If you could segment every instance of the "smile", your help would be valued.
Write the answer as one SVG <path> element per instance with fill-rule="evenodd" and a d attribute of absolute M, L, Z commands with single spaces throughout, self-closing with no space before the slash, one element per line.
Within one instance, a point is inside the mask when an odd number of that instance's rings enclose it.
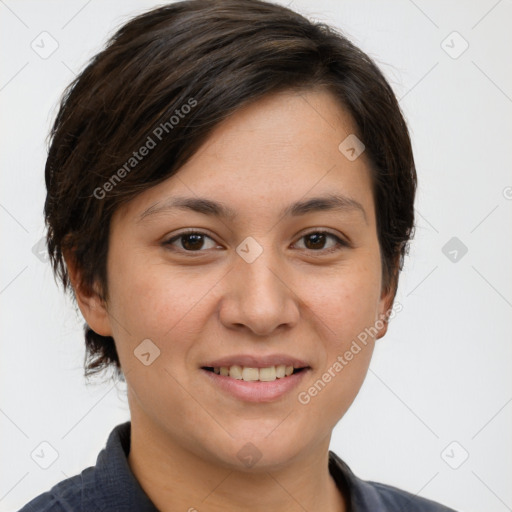
<path fill-rule="evenodd" d="M 288 377 L 305 369 L 306 368 L 294 368 L 293 366 L 279 365 L 260 368 L 236 365 L 231 366 L 211 367 L 204 367 L 204 369 L 219 375 L 232 378 L 237 380 L 270 382 Z"/>

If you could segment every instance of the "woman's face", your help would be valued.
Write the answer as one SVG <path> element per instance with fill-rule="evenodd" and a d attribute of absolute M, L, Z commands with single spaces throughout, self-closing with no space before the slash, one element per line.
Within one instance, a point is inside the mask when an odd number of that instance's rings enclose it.
<path fill-rule="evenodd" d="M 339 150 L 340 144 L 355 131 L 350 118 L 327 92 L 313 91 L 301 95 L 288 92 L 272 95 L 240 110 L 217 128 L 209 139 L 176 175 L 140 195 L 116 212 L 112 220 L 108 258 L 109 303 L 104 321 L 90 319 L 96 331 L 114 337 L 128 387 L 132 419 L 157 432 L 172 445 L 218 465 L 239 469 L 257 462 L 255 468 L 269 469 L 328 447 L 331 431 L 355 398 L 367 372 L 375 340 L 385 334 L 385 325 L 372 338 L 367 334 L 390 306 L 389 297 L 381 294 L 381 265 L 368 161 L 364 152 L 354 159 L 360 149 L 351 137 Z M 305 370 L 267 382 L 242 380 L 203 369 L 208 366 L 236 365 L 271 368 L 260 373 L 248 369 L 243 375 L 273 378 L 272 364 L 286 361 L 287 357 Z M 195 201 L 204 199 L 202 211 L 170 205 L 177 197 Z M 322 199 L 328 200 L 338 195 L 338 206 L 321 207 Z M 292 207 L 315 198 L 321 200 L 306 206 Z M 229 209 L 233 216 L 218 215 L 222 208 Z"/>

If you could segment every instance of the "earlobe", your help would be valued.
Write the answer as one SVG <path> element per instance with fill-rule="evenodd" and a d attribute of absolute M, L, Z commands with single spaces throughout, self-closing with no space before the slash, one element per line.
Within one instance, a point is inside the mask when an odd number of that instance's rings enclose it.
<path fill-rule="evenodd" d="M 102 336 L 112 336 L 112 332 L 108 312 L 105 303 L 98 292 L 96 282 L 92 290 L 85 289 L 82 284 L 80 271 L 77 266 L 74 259 L 70 253 L 65 253 L 64 257 L 68 271 L 69 279 L 75 295 L 77 303 L 84 318 L 91 329 Z"/>
<path fill-rule="evenodd" d="M 375 326 L 378 330 L 377 339 L 384 337 L 387 332 L 388 327 L 389 317 L 392 311 L 392 308 L 396 293 L 396 289 L 394 286 L 390 286 L 388 290 L 383 290 L 380 301 L 379 308 L 379 313 L 376 319 Z"/>
<path fill-rule="evenodd" d="M 387 286 L 382 289 L 379 305 L 379 313 L 376 319 L 376 327 L 379 331 L 375 339 L 381 339 L 387 332 L 389 320 L 392 310 L 398 286 L 399 262 L 400 254 L 397 253 L 393 261 L 393 274 L 387 282 Z"/>

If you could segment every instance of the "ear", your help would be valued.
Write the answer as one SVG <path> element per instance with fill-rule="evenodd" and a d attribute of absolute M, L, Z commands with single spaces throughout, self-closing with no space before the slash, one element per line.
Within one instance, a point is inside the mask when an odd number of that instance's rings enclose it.
<path fill-rule="evenodd" d="M 379 302 L 378 315 L 375 320 L 376 328 L 378 328 L 378 333 L 375 339 L 380 339 L 387 333 L 388 325 L 388 318 L 391 313 L 397 289 L 398 279 L 398 259 L 397 257 L 396 265 L 393 269 L 395 273 L 390 280 L 389 286 L 385 289 L 383 288 Z"/>
<path fill-rule="evenodd" d="M 106 304 L 98 292 L 96 282 L 93 290 L 87 290 L 82 286 L 81 273 L 71 252 L 66 252 L 64 256 L 71 284 L 73 288 L 77 302 L 81 312 L 89 327 L 97 333 L 103 336 L 112 336 L 112 330 Z"/>
<path fill-rule="evenodd" d="M 376 328 L 378 328 L 378 333 L 375 339 L 380 339 L 387 333 L 388 325 L 388 317 L 391 311 L 393 305 L 395 294 L 395 290 L 391 286 L 389 291 L 384 291 L 381 296 L 379 304 L 379 313 L 376 319 L 375 324 Z"/>

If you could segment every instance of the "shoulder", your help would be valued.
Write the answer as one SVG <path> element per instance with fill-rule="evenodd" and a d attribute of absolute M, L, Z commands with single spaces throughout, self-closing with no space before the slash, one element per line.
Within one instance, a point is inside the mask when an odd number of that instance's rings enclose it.
<path fill-rule="evenodd" d="M 22 507 L 18 512 L 77 512 L 82 511 L 99 512 L 100 510 L 94 502 L 94 500 L 89 499 L 91 487 L 93 483 L 93 475 L 94 467 L 84 469 L 81 474 L 68 478 L 54 485 L 50 490 L 39 495 L 34 498 Z"/>
<path fill-rule="evenodd" d="M 374 488 L 378 494 L 386 508 L 384 509 L 396 512 L 457 512 L 453 509 L 449 508 L 439 503 L 413 494 L 389 485 L 371 481 L 365 482 Z"/>
<path fill-rule="evenodd" d="M 140 485 L 132 472 L 127 459 L 130 450 L 131 432 L 131 423 L 128 421 L 115 427 L 110 433 L 106 445 L 98 455 L 95 466 L 90 466 L 77 475 L 63 480 L 55 485 L 48 491 L 35 497 L 17 512 L 157 512 L 156 508 Z"/>
<path fill-rule="evenodd" d="M 389 485 L 377 482 L 364 480 L 356 476 L 345 462 L 333 452 L 329 450 L 329 469 L 337 484 L 348 497 L 351 509 L 355 512 L 457 512 L 441 504 Z"/>

